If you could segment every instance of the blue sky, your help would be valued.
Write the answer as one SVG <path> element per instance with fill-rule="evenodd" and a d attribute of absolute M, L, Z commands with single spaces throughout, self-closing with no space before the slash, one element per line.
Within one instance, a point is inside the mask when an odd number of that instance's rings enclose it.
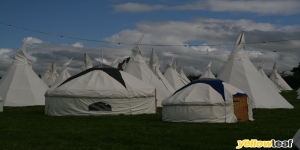
<path fill-rule="evenodd" d="M 200 46 L 204 44 L 211 44 L 234 43 L 241 31 L 245 30 L 246 42 L 259 42 L 286 39 L 300 38 L 300 9 L 300 1 L 289 0 L 285 1 L 274 0 L 270 1 L 237 1 L 225 0 L 221 1 L 215 0 L 210 1 L 206 0 L 199 1 L 195 0 L 186 1 L 176 0 L 150 0 L 136 1 L 114 0 L 91 0 L 87 1 L 79 0 L 33 0 L 29 1 L 11 0 L 1 0 L 0 5 L 0 22 L 11 25 L 59 35 L 117 43 L 136 43 L 141 35 L 145 35 L 142 43 L 151 44 L 165 44 L 178 45 L 187 44 L 187 48 L 175 46 L 166 47 L 150 46 L 141 46 L 146 61 L 149 60 L 149 55 L 152 48 L 156 51 L 161 60 L 170 60 L 173 55 L 186 66 L 184 70 L 188 73 L 201 73 L 211 59 L 215 62 L 212 68 L 213 72 L 217 73 L 233 46 Z M 4 73 L 11 63 L 14 53 L 22 44 L 23 39 L 29 37 L 27 52 L 28 57 L 37 73 L 42 73 L 49 63 L 53 61 L 60 66 L 71 57 L 75 57 L 69 69 L 72 74 L 79 72 L 82 65 L 83 50 L 91 56 L 95 65 L 99 62 L 101 51 L 98 47 L 104 46 L 104 59 L 108 64 L 118 57 L 130 56 L 131 45 L 121 45 L 83 41 L 46 35 L 28 31 L 0 24 L 0 59 L 3 63 L 0 67 L 0 76 Z M 300 47 L 299 40 L 288 42 L 246 45 L 249 52 L 249 56 L 255 65 L 259 64 L 263 59 L 267 59 L 266 72 L 270 72 L 274 61 L 278 61 L 279 71 L 288 71 L 298 64 Z"/>

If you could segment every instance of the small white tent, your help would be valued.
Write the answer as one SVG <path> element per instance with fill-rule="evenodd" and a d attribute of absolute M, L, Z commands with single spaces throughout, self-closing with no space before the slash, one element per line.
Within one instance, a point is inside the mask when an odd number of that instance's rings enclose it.
<path fill-rule="evenodd" d="M 31 64 L 27 61 L 26 54 L 26 40 L 22 46 L 17 52 L 14 57 L 13 62 L 3 77 L 0 81 L 0 95 L 4 100 L 4 106 L 23 106 L 44 105 L 45 103 L 45 99 L 44 94 L 48 88 L 42 80 L 38 76 L 33 70 Z"/>
<path fill-rule="evenodd" d="M 249 97 L 249 98 L 253 100 L 253 108 L 293 108 L 293 106 L 278 93 L 274 88 L 270 87 L 268 82 L 261 75 L 256 68 L 249 59 L 245 50 L 245 44 L 244 33 L 243 31 L 237 40 L 236 44 L 227 61 L 223 68 L 219 73 L 218 78 L 236 87 L 245 92 Z"/>
<path fill-rule="evenodd" d="M 171 93 L 174 93 L 175 91 L 174 89 L 167 80 L 162 74 L 160 70 L 159 71 L 160 64 L 158 62 L 158 58 L 154 51 L 152 49 L 151 57 L 150 55 L 150 60 L 149 64 L 150 68 L 152 71 L 156 76 L 163 84 L 167 90 Z"/>
<path fill-rule="evenodd" d="M 271 87 L 273 87 L 277 92 L 281 92 L 281 90 L 277 88 L 277 87 L 268 77 L 265 73 L 263 67 L 266 60 L 264 60 L 260 66 L 257 67 L 259 68 L 257 68 L 260 73 L 264 78 L 266 81 L 267 79 L 267 81 Z"/>
<path fill-rule="evenodd" d="M 119 58 L 116 58 L 114 62 L 112 62 L 111 66 L 115 68 L 118 68 L 119 62 L 118 63 Z"/>
<path fill-rule="evenodd" d="M 47 87 L 48 86 L 52 86 L 52 85 L 55 81 L 59 75 L 58 74 L 56 70 L 57 70 L 56 66 L 54 62 L 52 62 L 51 67 L 52 72 L 51 73 L 46 82 Z"/>
<path fill-rule="evenodd" d="M 93 67 L 91 58 L 85 53 L 84 54 L 84 64 L 82 68 L 81 66 L 81 70 L 84 71 L 85 70 Z"/>
<path fill-rule="evenodd" d="M 50 76 L 51 76 L 50 69 L 52 64 L 49 64 L 49 65 L 44 72 L 43 77 L 41 78 L 44 82 L 47 86 L 48 85 L 47 81 Z"/>
<path fill-rule="evenodd" d="M 181 88 L 182 87 L 188 83 L 184 81 L 183 81 L 177 71 L 175 70 L 177 65 L 177 61 L 173 59 L 175 58 L 173 57 L 172 59 L 167 65 L 166 71 L 164 72 L 164 76 L 172 86 L 175 90 L 177 90 Z"/>
<path fill-rule="evenodd" d="M 233 95 L 237 94 L 241 94 L 246 95 L 242 91 L 218 79 L 206 78 L 195 80 L 190 83 L 182 88 L 178 90 L 171 96 L 166 99 L 162 102 L 163 107 L 162 110 L 162 121 L 179 122 L 197 122 L 220 123 L 233 123 L 238 121 L 234 113 Z M 253 120 L 252 112 L 252 108 L 248 106 L 248 112 L 249 120 Z"/>
<path fill-rule="evenodd" d="M 61 72 L 60 74 L 52 85 L 54 86 L 54 85 L 62 83 L 64 81 L 70 77 L 71 77 L 71 76 L 68 71 L 67 68 L 67 67 L 71 62 L 73 58 L 72 58 L 66 62 L 62 67 Z"/>
<path fill-rule="evenodd" d="M 278 73 L 277 69 L 276 60 L 273 67 L 273 72 L 271 76 L 270 77 L 270 78 L 277 87 L 282 90 L 287 91 L 293 90 L 286 82 Z"/>
<path fill-rule="evenodd" d="M 201 75 L 200 79 L 203 78 L 215 78 L 215 77 L 211 71 L 210 69 L 212 65 L 213 61 L 211 61 L 206 68 L 205 72 Z"/>
<path fill-rule="evenodd" d="M 180 69 L 180 76 L 186 83 L 186 84 L 191 82 L 187 77 L 184 72 L 183 69 L 183 65 L 181 62 Z"/>
<path fill-rule="evenodd" d="M 162 100 L 172 94 L 163 84 L 149 68 L 142 57 L 142 56 L 141 52 L 139 48 L 139 45 L 143 37 L 138 41 L 138 43 L 133 47 L 132 52 L 132 54 L 124 70 L 126 72 L 130 74 L 148 84 L 151 85 L 156 88 L 157 98 L 157 106 L 161 108 L 161 104 Z"/>
<path fill-rule="evenodd" d="M 45 114 L 54 116 L 77 115 L 118 115 L 122 114 L 126 115 L 147 114 L 155 113 L 156 109 L 155 104 L 155 88 L 147 84 L 125 72 L 103 65 L 104 68 L 91 68 L 69 78 L 62 83 L 53 87 L 46 92 Z"/>

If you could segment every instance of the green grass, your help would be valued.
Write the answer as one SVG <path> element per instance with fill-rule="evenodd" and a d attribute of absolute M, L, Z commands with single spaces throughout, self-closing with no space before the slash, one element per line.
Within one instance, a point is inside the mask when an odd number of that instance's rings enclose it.
<path fill-rule="evenodd" d="M 281 140 L 291 139 L 300 127 L 300 100 L 296 100 L 296 92 L 283 92 L 282 95 L 296 108 L 292 109 L 255 109 L 254 114 L 255 122 L 250 122 L 229 124 L 219 123 L 221 124 L 198 123 L 171 123 L 161 121 L 161 110 L 156 114 L 152 115 L 120 116 L 76 116 L 56 117 L 44 115 L 44 107 L 19 107 L 13 108 L 5 107 L 4 112 L 0 113 L 0 149 L 171 149 L 234 149 L 237 144 L 237 140 L 248 139 L 268 140 L 272 139 Z"/>

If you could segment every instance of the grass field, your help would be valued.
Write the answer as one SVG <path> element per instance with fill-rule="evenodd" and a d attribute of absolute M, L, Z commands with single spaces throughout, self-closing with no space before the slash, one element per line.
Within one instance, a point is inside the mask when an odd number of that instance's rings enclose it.
<path fill-rule="evenodd" d="M 35 107 L 19 107 L 13 108 L 5 107 L 4 112 L 0 113 L 0 149 L 95 149 L 175 149 L 234 149 L 237 145 L 237 140 L 248 139 L 268 140 L 272 139 L 281 140 L 291 139 L 300 127 L 300 100 L 296 100 L 296 92 L 283 92 L 282 95 L 296 108 L 292 109 L 254 109 L 254 117 L 255 121 L 251 122 L 230 124 L 186 123 L 170 123 L 161 121 L 161 109 L 158 114 L 150 115 L 122 116 L 82 116 L 53 117 L 44 115 L 44 107 L 39 106 Z"/>

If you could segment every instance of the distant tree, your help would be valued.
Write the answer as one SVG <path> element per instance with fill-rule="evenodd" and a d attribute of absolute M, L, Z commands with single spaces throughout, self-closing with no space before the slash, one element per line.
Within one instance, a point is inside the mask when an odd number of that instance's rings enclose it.
<path fill-rule="evenodd" d="M 293 68 L 291 71 L 292 73 L 293 71 L 293 76 L 300 76 L 300 62 L 298 66 Z"/>
<path fill-rule="evenodd" d="M 201 74 L 188 74 L 187 77 L 190 81 L 196 80 L 200 78 Z"/>
<path fill-rule="evenodd" d="M 285 77 L 289 74 L 285 73 L 285 71 L 283 71 L 279 73 L 281 77 Z"/>
<path fill-rule="evenodd" d="M 117 69 L 123 71 L 123 68 L 122 67 L 125 62 L 128 63 L 130 59 L 130 57 L 127 58 L 126 58 L 121 62 L 119 63 Z"/>

